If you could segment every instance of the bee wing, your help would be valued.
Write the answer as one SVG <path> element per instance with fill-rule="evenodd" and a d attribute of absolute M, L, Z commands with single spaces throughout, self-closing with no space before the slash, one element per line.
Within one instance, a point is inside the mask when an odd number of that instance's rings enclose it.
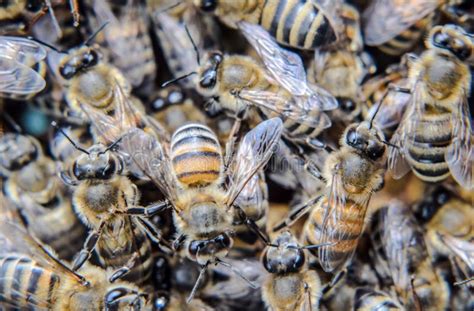
<path fill-rule="evenodd" d="M 153 136 L 138 128 L 134 128 L 129 130 L 120 143 L 120 151 L 124 153 L 136 164 L 143 174 L 152 180 L 152 181 L 172 203 L 176 202 L 176 192 L 175 183 L 172 173 L 172 169 L 167 155 L 165 150 L 158 140 Z"/>
<path fill-rule="evenodd" d="M 446 159 L 451 173 L 454 178 L 459 184 L 468 189 L 473 189 L 473 184 L 474 154 L 471 140 L 472 138 L 472 134 L 469 108 L 466 95 L 462 97 L 462 102 L 457 104 L 451 119 L 452 125 L 452 141 L 446 153 Z"/>
<path fill-rule="evenodd" d="M 454 255 L 458 257 L 468 266 L 471 271 L 474 271 L 474 241 L 470 241 L 452 236 L 452 235 L 438 233 L 442 242 L 452 251 Z"/>
<path fill-rule="evenodd" d="M 363 12 L 365 44 L 372 46 L 383 44 L 402 32 L 435 10 L 440 5 L 440 1 L 434 0 L 374 0 L 368 8 Z"/>
<path fill-rule="evenodd" d="M 240 22 L 239 27 L 241 31 L 257 52 L 262 59 L 266 69 L 271 75 L 273 79 L 294 96 L 307 97 L 306 101 L 308 106 L 317 106 L 322 110 L 329 110 L 337 108 L 337 100 L 327 92 L 316 86 L 312 88 L 309 87 L 306 78 L 306 72 L 302 61 L 299 55 L 290 51 L 281 48 L 274 40 L 265 29 L 258 25 L 252 24 L 245 22 Z M 305 100 L 300 102 L 304 104 Z"/>
<path fill-rule="evenodd" d="M 227 206 L 232 205 L 242 190 L 253 176 L 268 162 L 280 138 L 283 128 L 282 121 L 278 118 L 273 118 L 262 122 L 244 136 L 233 159 L 233 170 L 231 178 L 232 184 L 227 195 Z"/>
<path fill-rule="evenodd" d="M 129 68 L 130 59 L 134 60 L 141 56 L 141 52 L 147 48 L 144 45 L 144 40 L 139 39 L 141 35 L 147 32 L 145 15 L 140 5 L 136 3 L 132 0 L 128 1 L 127 5 L 122 14 L 118 17 L 113 13 L 109 4 L 103 0 L 98 0 L 93 2 L 93 8 L 100 25 L 109 21 L 108 27 L 103 30 L 105 39 L 113 56 L 113 61 L 114 65 L 121 69 L 128 69 L 123 71 L 129 81 L 135 86 L 141 85 L 146 72 L 142 72 L 139 76 Z"/>
<path fill-rule="evenodd" d="M 5 58 L 0 53 L 0 95 L 8 97 L 12 95 L 28 95 L 33 93 L 37 93 L 44 89 L 46 85 L 44 78 L 34 70 L 29 67 L 15 61 L 9 58 Z"/>
<path fill-rule="evenodd" d="M 422 84 L 418 81 L 412 89 L 412 93 L 402 120 L 391 140 L 391 144 L 398 147 L 389 146 L 388 165 L 394 179 L 399 179 L 405 175 L 411 168 L 404 155 L 407 153 L 406 146 L 407 139 L 412 139 L 415 137 L 414 132 L 422 115 L 422 106 L 423 100 L 421 93 Z M 408 134 L 412 134 L 410 138 Z"/>
<path fill-rule="evenodd" d="M 365 219 L 365 216 L 371 195 L 366 195 L 356 203 L 348 203 L 346 200 L 346 195 L 344 190 L 341 176 L 337 173 L 333 175 L 330 191 L 322 224 L 321 239 L 321 243 L 335 244 L 318 248 L 318 253 L 319 261 L 323 269 L 328 272 L 340 269 L 353 255 L 355 248 L 351 246 L 357 242 L 362 232 L 363 226 L 356 221 L 342 221 L 343 218 L 350 214 L 351 219 Z M 348 252 L 344 251 L 346 248 L 353 248 Z"/>
<path fill-rule="evenodd" d="M 0 55 L 5 58 L 10 59 L 16 62 L 24 65 L 29 67 L 42 60 L 45 59 L 47 54 L 45 49 L 41 45 L 34 41 L 30 40 L 26 38 L 18 37 L 14 37 L 0 36 Z"/>
<path fill-rule="evenodd" d="M 304 105 L 297 105 L 293 103 L 299 102 L 297 97 L 290 101 L 286 98 L 277 93 L 257 90 L 244 89 L 239 92 L 240 98 L 253 104 L 264 110 L 269 110 L 302 124 L 313 127 L 320 127 L 324 129 L 331 127 L 331 120 L 318 106 Z M 314 113 L 316 110 L 321 112 L 318 114 Z"/>
<path fill-rule="evenodd" d="M 47 268 L 59 273 L 65 277 L 69 277 L 84 285 L 84 278 L 71 270 L 57 258 L 54 252 L 45 246 L 27 231 L 28 230 L 18 224 L 6 219 L 0 219 L 0 236 L 1 254 L 5 251 L 12 252 L 25 255 Z M 8 246 L 7 247 L 3 247 L 2 243 Z"/>

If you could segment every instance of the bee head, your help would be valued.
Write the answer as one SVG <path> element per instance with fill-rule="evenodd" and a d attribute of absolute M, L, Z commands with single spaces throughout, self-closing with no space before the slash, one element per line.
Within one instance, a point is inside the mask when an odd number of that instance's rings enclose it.
<path fill-rule="evenodd" d="M 384 143 L 384 137 L 382 132 L 378 128 L 374 127 L 370 127 L 369 122 L 363 122 L 359 124 L 356 123 L 348 126 L 344 134 L 342 143 L 358 151 L 372 160 L 375 161 L 383 157 L 385 153 L 386 147 Z"/>
<path fill-rule="evenodd" d="M 466 32 L 460 27 L 456 25 L 449 24 L 442 26 L 437 26 L 432 29 L 428 40 L 428 45 L 439 49 L 448 50 L 461 60 L 463 61 L 471 57 L 474 49 L 474 40 L 470 38 Z"/>
<path fill-rule="evenodd" d="M 428 195 L 425 199 L 420 202 L 416 208 L 416 212 L 415 213 L 418 219 L 420 219 L 422 223 L 426 223 L 430 221 L 440 208 L 448 202 L 453 196 L 453 195 L 449 190 L 442 186 L 438 186 L 432 190 L 430 195 Z"/>
<path fill-rule="evenodd" d="M 203 66 L 204 69 L 200 75 L 199 82 L 200 87 L 204 89 L 211 89 L 216 86 L 217 78 L 217 72 L 219 67 L 223 60 L 223 55 L 219 52 L 214 52 L 208 55 L 207 62 Z"/>
<path fill-rule="evenodd" d="M 104 302 L 105 308 L 103 309 L 107 311 L 124 310 L 141 310 L 146 305 L 147 295 L 136 290 L 123 285 L 121 286 L 109 288 L 107 292 L 104 297 Z"/>
<path fill-rule="evenodd" d="M 94 49 L 86 46 L 81 48 L 77 50 L 71 55 L 66 57 L 59 69 L 60 74 L 64 79 L 68 80 L 72 78 L 80 72 L 84 71 L 92 67 L 96 66 L 99 61 L 99 56 L 98 52 Z"/>
<path fill-rule="evenodd" d="M 233 240 L 231 236 L 227 233 L 223 232 L 211 239 L 203 240 L 194 240 L 189 242 L 188 249 L 188 253 L 191 259 L 196 261 L 200 264 L 203 265 L 209 262 L 213 262 L 217 259 L 224 258 L 233 244 Z"/>
<path fill-rule="evenodd" d="M 217 8 L 218 4 L 218 0 L 194 0 L 194 5 L 204 12 L 209 13 L 210 13 L 214 12 Z"/>
<path fill-rule="evenodd" d="M 13 171 L 18 170 L 36 160 L 41 153 L 40 145 L 34 138 L 23 135 L 11 133 L 7 133 L 0 138 L 0 167 L 5 169 L 8 171 Z"/>
<path fill-rule="evenodd" d="M 73 175 L 79 180 L 93 179 L 106 180 L 110 179 L 117 174 L 121 173 L 123 166 L 119 158 L 112 153 L 108 152 L 108 148 L 101 144 L 96 144 L 89 148 L 87 154 L 81 154 L 76 160 L 73 165 Z"/>
<path fill-rule="evenodd" d="M 265 268 L 269 273 L 291 273 L 300 271 L 305 262 L 305 255 L 303 249 L 299 248 L 295 238 L 287 230 L 278 236 L 274 241 L 273 246 L 267 247 L 263 255 L 262 261 Z"/>

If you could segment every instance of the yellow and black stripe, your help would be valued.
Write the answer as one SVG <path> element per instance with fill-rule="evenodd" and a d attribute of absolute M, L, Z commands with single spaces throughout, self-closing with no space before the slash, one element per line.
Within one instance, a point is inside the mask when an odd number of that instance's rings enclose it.
<path fill-rule="evenodd" d="M 40 308 L 50 308 L 55 299 L 55 291 L 59 284 L 59 277 L 54 273 L 39 266 L 29 258 L 16 255 L 9 255 L 11 256 L 0 257 L 0 305 L 3 303 L 12 307 L 25 308 L 33 306 Z"/>
<path fill-rule="evenodd" d="M 364 217 L 360 217 L 363 213 L 354 212 L 354 210 L 363 208 L 349 198 L 346 201 L 346 207 L 341 209 L 341 214 L 339 219 L 334 224 L 330 218 L 327 226 L 331 226 L 331 236 L 326 237 L 325 243 L 333 243 L 333 245 L 321 247 L 317 249 L 309 249 L 314 256 L 319 257 L 322 251 L 329 255 L 325 258 L 319 258 L 320 262 L 324 260 L 325 271 L 328 272 L 338 270 L 343 267 L 347 259 L 357 246 L 361 230 L 364 225 Z M 323 231 L 323 225 L 325 214 L 328 209 L 328 200 L 325 196 L 318 204 L 323 204 L 314 209 L 306 223 L 304 230 L 304 239 L 308 245 L 321 244 Z"/>
<path fill-rule="evenodd" d="M 270 34 L 275 37 L 278 42 L 303 49 L 313 49 L 326 46 L 336 41 L 337 38 L 334 30 L 329 20 L 319 8 L 315 6 L 312 1 L 302 0 L 267 0 L 263 5 L 262 11 L 259 24 L 269 31 Z"/>
<path fill-rule="evenodd" d="M 173 168 L 179 182 L 187 186 L 205 186 L 210 184 L 219 179 L 221 173 L 222 159 L 221 147 L 216 136 L 208 127 L 198 124 L 190 124 L 177 129 L 171 140 L 171 158 Z"/>
<path fill-rule="evenodd" d="M 420 20 L 387 42 L 377 47 L 386 54 L 394 56 L 399 56 L 407 52 L 411 51 L 421 38 L 426 30 L 431 24 L 433 20 L 433 14 L 431 14 L 426 17 Z"/>
<path fill-rule="evenodd" d="M 358 288 L 355 293 L 354 302 L 354 310 L 360 311 L 383 310 L 403 310 L 391 297 L 386 294 L 382 292 L 376 291 L 370 288 Z"/>
<path fill-rule="evenodd" d="M 450 175 L 449 168 L 445 158 L 447 150 L 451 143 L 452 138 L 451 131 L 451 112 L 432 115 L 423 115 L 418 123 L 416 130 L 412 133 L 408 133 L 410 136 L 407 143 L 407 151 L 405 155 L 408 162 L 410 164 L 415 175 L 427 182 L 439 182 L 445 179 Z"/>

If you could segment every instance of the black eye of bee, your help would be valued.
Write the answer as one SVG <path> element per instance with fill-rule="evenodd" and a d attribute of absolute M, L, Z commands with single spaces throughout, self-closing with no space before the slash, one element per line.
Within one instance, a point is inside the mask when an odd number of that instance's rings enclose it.
<path fill-rule="evenodd" d="M 354 148 L 360 145 L 361 141 L 361 140 L 357 132 L 354 128 L 352 128 L 347 132 L 346 139 L 346 143 Z"/>
<path fill-rule="evenodd" d="M 218 2 L 217 0 L 204 0 L 201 2 L 200 9 L 203 10 L 205 12 L 212 12 L 217 8 Z"/>
<path fill-rule="evenodd" d="M 214 53 L 211 58 L 213 65 L 214 63 L 217 67 L 223 60 L 223 55 L 219 53 Z"/>
<path fill-rule="evenodd" d="M 434 45 L 441 48 L 446 48 L 449 43 L 450 39 L 450 37 L 446 34 L 442 32 L 439 32 L 435 34 L 433 38 Z"/>
<path fill-rule="evenodd" d="M 206 88 L 211 88 L 215 86 L 216 82 L 217 75 L 217 71 L 213 68 L 209 69 L 208 69 L 203 73 L 202 77 L 199 82 L 201 87 Z"/>
<path fill-rule="evenodd" d="M 74 162 L 73 167 L 73 174 L 78 180 L 82 180 L 86 179 L 86 174 L 84 174 L 83 169 L 77 165 L 77 162 Z"/>
<path fill-rule="evenodd" d="M 108 164 L 106 168 L 103 170 L 99 170 L 96 175 L 96 178 L 105 180 L 109 179 L 114 175 L 116 170 L 116 166 L 115 161 L 114 161 L 111 159 Z"/>
<path fill-rule="evenodd" d="M 192 258 L 196 258 L 198 251 L 200 251 L 204 246 L 204 242 L 200 241 L 192 241 L 189 246 L 188 249 L 188 251 L 190 255 Z"/>
<path fill-rule="evenodd" d="M 367 154 L 371 160 L 376 160 L 383 156 L 385 150 L 385 146 L 379 144 L 375 142 L 369 142 L 369 145 L 367 149 Z"/>
<path fill-rule="evenodd" d="M 347 98 L 342 98 L 338 100 L 340 104 L 341 109 L 345 112 L 349 112 L 347 113 L 353 112 L 356 108 L 356 104 L 351 100 Z"/>
<path fill-rule="evenodd" d="M 60 68 L 60 73 L 63 78 L 68 80 L 72 78 L 72 77 L 76 75 L 77 71 L 76 67 L 66 64 Z"/>
<path fill-rule="evenodd" d="M 83 68 L 88 68 L 94 66 L 98 63 L 98 54 L 93 50 L 92 50 L 88 53 L 86 53 L 82 59 L 82 62 Z"/>
<path fill-rule="evenodd" d="M 129 291 L 123 288 L 115 288 L 107 293 L 105 297 L 105 304 L 109 307 L 117 303 L 119 299 L 125 296 L 129 293 Z"/>
<path fill-rule="evenodd" d="M 43 8 L 43 2 L 45 1 L 39 0 L 29 0 L 27 3 L 26 9 L 31 12 L 37 12 Z M 7 2 L 8 4 L 8 1 Z"/>

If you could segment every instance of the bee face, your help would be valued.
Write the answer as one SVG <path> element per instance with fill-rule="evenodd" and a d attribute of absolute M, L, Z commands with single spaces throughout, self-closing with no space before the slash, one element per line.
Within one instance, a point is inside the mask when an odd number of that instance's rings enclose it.
<path fill-rule="evenodd" d="M 359 125 L 355 124 L 349 126 L 345 133 L 345 143 L 349 146 L 357 150 L 369 158 L 374 161 L 380 159 L 384 155 L 386 147 L 382 142 L 383 140 L 383 134 L 378 130 L 374 128 L 369 129 L 368 124 L 365 122 Z"/>
<path fill-rule="evenodd" d="M 1 166 L 10 171 L 17 170 L 34 161 L 38 158 L 39 152 L 39 146 L 31 139 L 26 136 L 21 135 L 9 134 L 5 134 L 0 141 L 0 166 Z"/>
<path fill-rule="evenodd" d="M 216 86 L 218 69 L 223 60 L 223 56 L 220 52 L 216 52 L 210 54 L 206 64 L 203 68 L 205 68 L 201 74 L 199 82 L 200 87 L 207 89 L 211 89 Z"/>
<path fill-rule="evenodd" d="M 452 25 L 447 25 L 443 27 L 439 26 L 435 27 L 432 31 L 430 36 L 432 45 L 437 48 L 447 50 L 453 53 L 458 58 L 463 61 L 467 59 L 471 56 L 472 50 L 472 44 L 468 38 L 464 33 L 463 29 L 458 26 Z"/>
<path fill-rule="evenodd" d="M 263 263 L 266 270 L 270 273 L 287 273 L 298 272 L 303 266 L 305 262 L 305 255 L 303 250 L 297 248 L 296 240 L 293 238 L 289 232 L 284 232 L 275 240 L 275 244 L 279 247 L 269 247 L 264 254 Z"/>
<path fill-rule="evenodd" d="M 80 72 L 97 65 L 99 58 L 97 51 L 88 47 L 79 50 L 71 56 L 67 58 L 61 66 L 59 70 L 62 77 L 67 80 L 71 79 L 75 76 Z"/>
<path fill-rule="evenodd" d="M 227 255 L 228 251 L 233 245 L 233 240 L 228 234 L 224 232 L 211 239 L 205 240 L 195 240 L 190 242 L 188 246 L 188 252 L 192 259 L 197 261 L 200 264 L 204 264 L 216 258 L 222 258 Z"/>
<path fill-rule="evenodd" d="M 124 287 L 116 287 L 108 290 L 104 297 L 105 309 L 109 311 L 116 310 L 122 310 L 122 308 L 129 308 L 135 310 L 141 310 L 141 307 L 145 305 L 144 297 L 141 297 L 139 292 L 132 291 L 128 288 Z"/>
<path fill-rule="evenodd" d="M 88 149 L 90 154 L 81 155 L 74 163 L 73 168 L 73 174 L 78 180 L 93 179 L 107 180 L 112 178 L 115 175 L 121 172 L 122 166 L 118 158 L 105 151 L 105 147 L 102 145 L 95 145 Z"/>

